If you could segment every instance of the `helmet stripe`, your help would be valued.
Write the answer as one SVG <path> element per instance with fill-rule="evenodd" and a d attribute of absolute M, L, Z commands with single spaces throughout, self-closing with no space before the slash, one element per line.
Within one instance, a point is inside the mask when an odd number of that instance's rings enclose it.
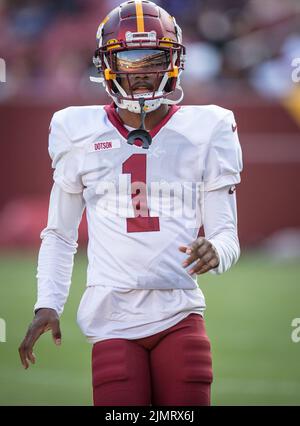
<path fill-rule="evenodd" d="M 137 25 L 137 32 L 143 32 L 145 31 L 144 20 L 143 9 L 142 4 L 142 0 L 137 0 L 135 1 L 136 7 Z"/>
<path fill-rule="evenodd" d="M 100 25 L 105 25 L 105 24 L 110 18 L 109 14 L 108 16 L 105 17 L 103 21 L 102 21 Z"/>

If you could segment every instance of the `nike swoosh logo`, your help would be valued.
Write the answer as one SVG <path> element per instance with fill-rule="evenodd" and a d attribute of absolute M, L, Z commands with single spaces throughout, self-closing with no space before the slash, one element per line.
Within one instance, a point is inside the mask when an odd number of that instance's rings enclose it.
<path fill-rule="evenodd" d="M 237 125 L 233 125 L 232 123 L 232 130 L 234 133 L 237 129 Z"/>

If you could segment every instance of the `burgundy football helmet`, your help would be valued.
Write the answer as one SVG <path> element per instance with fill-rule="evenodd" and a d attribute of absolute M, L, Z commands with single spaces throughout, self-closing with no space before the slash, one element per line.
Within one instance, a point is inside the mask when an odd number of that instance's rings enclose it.
<path fill-rule="evenodd" d="M 163 103 L 168 104 L 177 104 L 183 99 L 183 93 L 180 83 L 180 74 L 184 68 L 185 48 L 182 44 L 182 32 L 174 17 L 170 16 L 166 11 L 152 2 L 145 0 L 132 0 L 124 3 L 110 12 L 99 26 L 97 33 L 97 48 L 93 60 L 95 66 L 100 74 L 100 78 L 91 78 L 92 81 L 101 82 L 118 107 L 127 109 L 140 114 L 141 110 L 139 99 L 144 97 L 144 111 L 149 112 L 155 110 Z M 142 79 L 142 75 L 153 75 L 154 86 L 148 84 L 147 79 Z M 138 75 L 144 83 L 138 82 L 139 86 L 144 86 L 137 91 L 134 77 Z M 175 100 L 170 98 L 177 88 L 180 93 L 179 99 Z M 125 84 L 127 91 L 122 86 L 122 80 Z"/>

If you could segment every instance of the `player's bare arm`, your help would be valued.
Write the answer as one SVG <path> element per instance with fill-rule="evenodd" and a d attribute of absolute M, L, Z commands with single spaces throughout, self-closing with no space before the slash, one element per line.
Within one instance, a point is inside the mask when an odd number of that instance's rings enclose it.
<path fill-rule="evenodd" d="M 198 237 L 189 247 L 183 246 L 179 247 L 180 251 L 190 256 L 183 262 L 182 266 L 186 268 L 194 263 L 192 267 L 188 272 L 190 275 L 195 274 L 203 274 L 207 272 L 212 269 L 216 268 L 219 264 L 219 257 L 217 252 L 213 245 L 208 240 L 203 237 Z"/>
<path fill-rule="evenodd" d="M 28 329 L 26 335 L 19 348 L 19 353 L 22 364 L 26 370 L 29 366 L 29 360 L 33 365 L 35 362 L 35 356 L 33 350 L 34 345 L 41 335 L 51 329 L 54 342 L 57 346 L 61 344 L 61 334 L 59 321 L 59 317 L 57 313 L 54 309 L 46 308 L 38 309 L 33 320 Z"/>

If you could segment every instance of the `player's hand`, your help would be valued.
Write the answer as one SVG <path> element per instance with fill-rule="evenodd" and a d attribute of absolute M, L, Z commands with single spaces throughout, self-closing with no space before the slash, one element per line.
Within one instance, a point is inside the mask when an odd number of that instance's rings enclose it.
<path fill-rule="evenodd" d="M 192 264 L 193 264 L 192 268 L 187 272 L 191 275 L 196 274 L 203 274 L 216 267 L 219 265 L 219 257 L 217 252 L 213 245 L 209 241 L 203 237 L 198 237 L 192 244 L 188 246 L 180 246 L 179 249 L 181 252 L 185 253 L 190 256 L 183 262 L 182 267 L 186 268 Z"/>
<path fill-rule="evenodd" d="M 35 343 L 42 334 L 49 330 L 52 330 L 52 336 L 55 344 L 60 346 L 61 342 L 61 334 L 59 322 L 59 317 L 57 313 L 54 309 L 42 308 L 37 311 L 33 320 L 29 327 L 26 335 L 24 339 L 19 348 L 19 353 L 21 361 L 26 370 L 29 366 L 29 360 L 33 365 L 35 362 L 35 356 L 33 352 L 33 347 Z"/>

